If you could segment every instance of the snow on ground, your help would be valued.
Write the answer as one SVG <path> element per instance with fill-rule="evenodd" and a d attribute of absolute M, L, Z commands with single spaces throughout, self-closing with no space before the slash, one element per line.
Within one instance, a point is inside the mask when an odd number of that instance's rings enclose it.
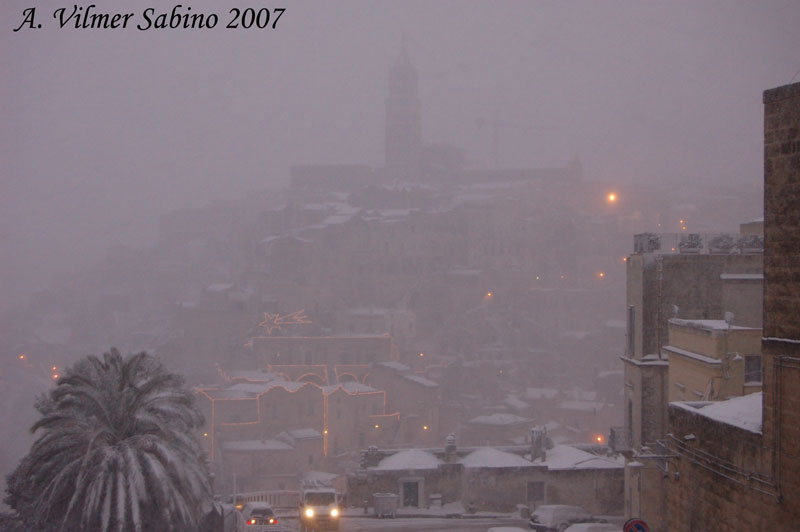
<path fill-rule="evenodd" d="M 724 401 L 708 402 L 673 402 L 672 405 L 688 410 L 711 419 L 757 433 L 761 433 L 762 427 L 762 408 L 763 396 L 762 391 L 740 397 L 732 398 Z"/>

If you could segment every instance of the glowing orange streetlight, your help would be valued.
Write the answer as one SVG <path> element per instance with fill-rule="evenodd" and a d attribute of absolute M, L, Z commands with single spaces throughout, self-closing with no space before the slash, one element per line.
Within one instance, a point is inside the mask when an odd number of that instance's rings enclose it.
<path fill-rule="evenodd" d="M 419 355 L 419 357 L 424 357 L 424 353 L 420 352 Z"/>
<path fill-rule="evenodd" d="M 604 439 L 605 438 L 601 435 L 597 435 L 595 438 L 595 441 L 598 443 L 603 443 Z"/>
<path fill-rule="evenodd" d="M 25 360 L 25 358 L 26 358 L 24 354 L 20 354 L 19 357 L 20 360 Z"/>
<path fill-rule="evenodd" d="M 59 375 L 58 374 L 54 374 L 53 377 L 53 379 L 58 379 L 59 377 Z"/>
<path fill-rule="evenodd" d="M 607 197 L 609 202 L 613 203 L 614 202 L 616 201 L 617 197 L 615 193 L 609 193 Z"/>
<path fill-rule="evenodd" d="M 602 279 L 603 278 L 605 277 L 604 271 L 603 273 L 602 271 L 597 273 L 597 277 Z"/>
<path fill-rule="evenodd" d="M 424 425 L 423 428 L 423 430 L 428 430 L 428 426 L 426 425 Z"/>

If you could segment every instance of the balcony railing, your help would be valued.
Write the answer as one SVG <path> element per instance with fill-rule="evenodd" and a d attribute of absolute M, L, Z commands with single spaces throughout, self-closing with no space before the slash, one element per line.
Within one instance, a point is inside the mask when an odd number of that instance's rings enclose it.
<path fill-rule="evenodd" d="M 764 242 L 762 235 L 752 234 L 722 233 L 642 233 L 634 235 L 634 253 L 685 254 L 763 254 Z"/>

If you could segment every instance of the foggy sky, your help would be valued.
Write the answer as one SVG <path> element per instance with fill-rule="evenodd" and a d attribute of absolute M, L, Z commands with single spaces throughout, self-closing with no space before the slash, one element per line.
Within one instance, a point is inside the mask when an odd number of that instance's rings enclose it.
<path fill-rule="evenodd" d="M 290 164 L 352 161 L 378 166 L 383 160 L 383 107 L 388 67 L 404 45 L 420 76 L 423 139 L 461 146 L 477 164 L 489 164 L 490 132 L 476 127 L 477 117 L 496 118 L 529 126 L 526 130 L 500 131 L 501 166 L 560 166 L 576 155 L 582 158 L 587 178 L 607 181 L 762 184 L 762 90 L 790 82 L 800 68 L 800 4 L 795 0 L 760 2 L 465 2 L 290 2 L 277 30 L 224 30 L 228 8 L 252 4 L 226 0 L 189 3 L 195 11 L 218 12 L 221 22 L 215 30 L 58 30 L 51 11 L 72 3 L 42 2 L 36 6 L 44 28 L 13 33 L 28 2 L 4 2 L 0 8 L 0 98 L 4 105 L 0 133 L 2 300 L 43 287 L 53 273 L 98 260 L 111 244 L 144 245 L 154 239 L 158 214 L 170 209 L 240 196 L 250 189 L 286 183 Z M 125 0 L 99 4 L 99 10 L 139 12 L 152 4 Z M 157 2 L 166 11 L 174 4 Z"/>

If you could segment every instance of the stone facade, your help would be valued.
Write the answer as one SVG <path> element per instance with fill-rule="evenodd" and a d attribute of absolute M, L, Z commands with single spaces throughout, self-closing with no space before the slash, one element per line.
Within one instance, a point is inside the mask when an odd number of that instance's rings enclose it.
<path fill-rule="evenodd" d="M 430 495 L 437 494 L 443 504 L 461 501 L 467 510 L 512 512 L 518 505 L 528 505 L 531 509 L 544 504 L 560 504 L 579 505 L 591 513 L 601 515 L 619 515 L 622 511 L 624 471 L 620 458 L 591 453 L 571 446 L 558 446 L 547 451 L 544 461 L 541 456 L 531 461 L 528 452 L 533 449 L 527 446 L 501 447 L 458 447 L 451 445 L 444 448 L 432 448 L 424 450 L 379 450 L 375 448 L 362 452 L 363 467 L 348 476 L 348 500 L 354 505 L 366 500 L 371 504 L 372 493 L 395 493 L 399 496 L 398 506 L 428 506 Z M 389 457 L 401 457 L 405 453 L 413 453 L 414 458 L 406 468 L 384 466 Z M 408 499 L 406 492 L 408 483 L 416 485 L 414 501 Z M 419 454 L 430 456 L 427 464 L 419 464 Z"/>
<path fill-rule="evenodd" d="M 760 326 L 758 307 L 763 261 L 761 249 L 737 248 L 724 253 L 714 251 L 711 244 L 718 235 L 703 235 L 706 247 L 689 249 L 680 244 L 693 235 L 679 234 L 657 235 L 646 233 L 634 238 L 635 253 L 627 257 L 626 303 L 627 307 L 627 345 L 623 356 L 625 389 L 624 424 L 624 438 L 630 445 L 630 458 L 637 465 L 628 473 L 625 494 L 626 516 L 644 518 L 654 530 L 665 530 L 667 525 L 667 503 L 663 473 L 658 463 L 664 450 L 663 441 L 667 432 L 669 387 L 670 355 L 661 351 L 669 342 L 669 320 L 676 317 L 693 320 L 722 319 L 728 310 L 740 314 L 742 322 L 754 326 Z M 742 238 L 731 237 L 732 242 L 742 242 Z"/>
<path fill-rule="evenodd" d="M 669 333 L 669 344 L 662 350 L 669 359 L 669 401 L 719 400 L 760 391 L 760 386 L 751 381 L 745 386 L 746 364 L 755 362 L 760 368 L 761 329 L 729 325 L 724 320 L 689 320 L 671 319 Z"/>
<path fill-rule="evenodd" d="M 800 508 L 796 503 L 800 488 L 800 323 L 800 158 L 800 83 L 768 90 L 764 93 L 765 115 L 765 190 L 764 315 L 762 353 L 764 358 L 763 393 L 760 416 L 752 412 L 744 416 L 754 423 L 749 429 L 741 426 L 742 413 L 738 412 L 738 420 L 722 420 L 702 415 L 703 407 L 695 412 L 688 403 L 670 405 L 670 450 L 668 499 L 670 531 L 697 530 L 797 530 L 800 525 Z"/>

